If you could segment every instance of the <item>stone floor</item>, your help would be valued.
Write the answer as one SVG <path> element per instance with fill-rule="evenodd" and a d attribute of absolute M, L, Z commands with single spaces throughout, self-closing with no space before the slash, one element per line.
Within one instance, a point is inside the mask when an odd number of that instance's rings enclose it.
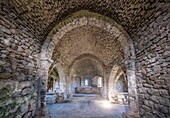
<path fill-rule="evenodd" d="M 84 95 L 86 96 L 80 95 L 75 96 L 77 97 L 70 98 L 66 100 L 66 103 L 50 104 L 47 105 L 48 111 L 51 118 L 122 118 L 122 115 L 120 115 L 124 112 L 127 112 L 128 108 L 128 106 L 127 105 L 115 104 L 110 103 L 110 102 L 99 97 L 94 95 Z"/>

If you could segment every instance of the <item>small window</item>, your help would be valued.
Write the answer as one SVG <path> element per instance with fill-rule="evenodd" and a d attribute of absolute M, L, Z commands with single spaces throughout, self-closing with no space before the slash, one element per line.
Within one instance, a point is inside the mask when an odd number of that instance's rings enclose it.
<path fill-rule="evenodd" d="M 98 79 L 98 87 L 102 87 L 102 78 L 100 76 Z"/>
<path fill-rule="evenodd" d="M 88 86 L 88 80 L 86 78 L 85 83 L 85 85 Z"/>

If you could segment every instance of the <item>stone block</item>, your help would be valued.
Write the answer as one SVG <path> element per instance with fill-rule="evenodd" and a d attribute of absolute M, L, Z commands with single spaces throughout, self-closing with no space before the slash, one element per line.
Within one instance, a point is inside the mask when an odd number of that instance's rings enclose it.
<path fill-rule="evenodd" d="M 147 112 L 151 112 L 151 108 L 148 107 L 144 105 L 142 105 L 142 108 Z"/>
<path fill-rule="evenodd" d="M 17 75 L 17 80 L 20 81 L 26 81 L 26 75 L 23 73 L 19 73 L 18 77 Z"/>
<path fill-rule="evenodd" d="M 168 96 L 169 95 L 168 90 L 164 89 L 160 89 L 159 92 L 161 96 Z"/>
<path fill-rule="evenodd" d="M 14 91 L 12 95 L 13 98 L 18 98 L 22 96 L 21 93 L 21 91 Z"/>
<path fill-rule="evenodd" d="M 146 117 L 149 118 L 156 118 L 154 114 L 149 112 L 146 112 Z"/>
<path fill-rule="evenodd" d="M 32 113 L 29 111 L 27 112 L 21 116 L 23 117 L 21 118 L 31 118 L 32 117 Z"/>
<path fill-rule="evenodd" d="M 31 87 L 26 87 L 22 89 L 21 94 L 23 96 L 29 95 L 30 94 L 32 90 L 31 91 Z"/>

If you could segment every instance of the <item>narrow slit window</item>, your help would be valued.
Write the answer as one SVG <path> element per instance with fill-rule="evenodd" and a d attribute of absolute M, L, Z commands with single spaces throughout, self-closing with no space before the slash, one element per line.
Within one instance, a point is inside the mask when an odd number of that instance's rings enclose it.
<path fill-rule="evenodd" d="M 102 87 L 102 78 L 100 76 L 98 79 L 98 87 Z"/>
<path fill-rule="evenodd" d="M 88 80 L 86 78 L 85 83 L 85 85 L 88 86 Z"/>

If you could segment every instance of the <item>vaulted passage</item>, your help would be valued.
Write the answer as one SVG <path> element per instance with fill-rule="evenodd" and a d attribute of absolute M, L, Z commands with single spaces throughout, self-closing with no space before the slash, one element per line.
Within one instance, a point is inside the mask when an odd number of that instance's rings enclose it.
<path fill-rule="evenodd" d="M 170 23 L 170 2 L 166 0 L 159 1 L 125 0 L 116 1 L 110 0 L 19 0 L 1 0 L 0 3 L 0 118 L 64 118 L 105 118 L 141 118 L 170 118 Z"/>

